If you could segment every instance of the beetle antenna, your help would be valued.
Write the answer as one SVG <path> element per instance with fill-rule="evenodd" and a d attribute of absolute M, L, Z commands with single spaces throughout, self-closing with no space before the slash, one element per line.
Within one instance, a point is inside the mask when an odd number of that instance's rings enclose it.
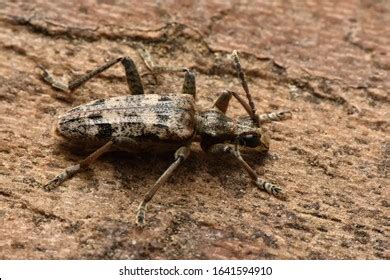
<path fill-rule="evenodd" d="M 235 49 L 232 53 L 233 64 L 235 69 L 237 72 L 238 76 L 241 81 L 242 86 L 246 94 L 247 100 L 248 98 L 249 105 L 251 109 L 251 113 L 250 115 L 253 120 L 257 126 L 260 126 L 260 123 L 258 115 L 256 113 L 256 108 L 251 95 L 249 91 L 249 89 L 245 76 L 245 74 L 242 69 L 238 55 L 237 51 Z"/>
<path fill-rule="evenodd" d="M 234 96 L 237 100 L 244 108 L 248 114 L 252 119 L 256 118 L 254 115 L 253 117 L 253 113 L 251 108 L 245 100 L 237 93 L 232 91 L 227 91 Z"/>

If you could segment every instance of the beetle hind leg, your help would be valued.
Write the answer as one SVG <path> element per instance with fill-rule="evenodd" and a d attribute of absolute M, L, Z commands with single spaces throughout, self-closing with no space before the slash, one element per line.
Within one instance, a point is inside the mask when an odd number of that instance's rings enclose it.
<path fill-rule="evenodd" d="M 53 87 L 60 90 L 67 92 L 68 91 L 72 91 L 79 87 L 86 82 L 95 76 L 106 70 L 117 63 L 122 60 L 122 57 L 119 57 L 108 62 L 88 72 L 79 78 L 69 82 L 70 83 L 64 83 L 57 80 L 42 66 L 40 65 L 37 66 L 42 70 L 42 73 L 43 79 Z"/>
<path fill-rule="evenodd" d="M 143 94 L 144 92 L 142 83 L 138 72 L 135 64 L 131 58 L 127 57 L 118 57 L 90 71 L 78 78 L 68 83 L 64 83 L 57 80 L 42 66 L 40 64 L 39 67 L 42 71 L 43 79 L 53 87 L 60 90 L 67 92 L 72 91 L 76 89 L 92 78 L 108 69 L 119 62 L 121 62 L 125 69 L 126 77 L 130 92 L 133 94 Z"/>
<path fill-rule="evenodd" d="M 60 185 L 64 182 L 69 179 L 74 175 L 91 164 L 95 161 L 103 154 L 109 150 L 112 146 L 114 142 L 113 141 L 109 141 L 104 145 L 91 154 L 86 158 L 75 165 L 73 165 L 69 167 L 64 170 L 54 178 L 44 185 L 43 188 L 47 191 L 49 191 Z"/>

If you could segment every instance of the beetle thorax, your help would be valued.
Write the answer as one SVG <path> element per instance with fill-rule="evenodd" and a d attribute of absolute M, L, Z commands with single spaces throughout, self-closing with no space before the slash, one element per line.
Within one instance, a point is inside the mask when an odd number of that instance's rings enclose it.
<path fill-rule="evenodd" d="M 197 126 L 197 134 L 203 138 L 205 137 L 219 139 L 221 140 L 221 142 L 232 139 L 234 138 L 235 124 L 233 120 L 217 110 L 212 109 L 206 111 L 198 112 L 196 116 Z"/>
<path fill-rule="evenodd" d="M 213 109 L 201 112 L 198 112 L 196 116 L 197 126 L 197 134 L 202 137 L 214 138 L 216 140 L 220 140 L 220 142 L 230 141 L 234 141 L 239 135 L 247 133 L 257 133 L 258 129 L 249 118 L 242 118 L 242 117 L 235 119 L 230 118 L 218 110 Z"/>
<path fill-rule="evenodd" d="M 250 117 L 240 117 L 232 119 L 228 117 L 220 111 L 215 109 L 205 111 L 196 113 L 197 129 L 197 134 L 201 143 L 202 148 L 206 150 L 214 144 L 223 143 L 237 143 L 241 146 L 245 146 L 247 148 L 252 148 L 259 152 L 268 150 L 269 146 L 269 138 L 267 132 L 261 127 L 257 127 Z"/>

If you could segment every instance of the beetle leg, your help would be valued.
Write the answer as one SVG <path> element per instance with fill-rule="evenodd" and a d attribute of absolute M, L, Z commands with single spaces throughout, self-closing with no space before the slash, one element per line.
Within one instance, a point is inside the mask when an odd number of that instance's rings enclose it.
<path fill-rule="evenodd" d="M 246 171 L 256 185 L 258 187 L 262 190 L 263 190 L 275 196 L 279 194 L 282 190 L 280 186 L 273 184 L 259 177 L 256 173 L 248 164 L 242 157 L 241 154 L 238 149 L 237 144 L 236 146 L 227 144 L 215 144 L 208 149 L 208 152 L 213 153 L 227 153 L 232 155 L 238 160 L 240 164 Z"/>
<path fill-rule="evenodd" d="M 43 71 L 42 75 L 45 81 L 55 88 L 66 92 L 75 90 L 76 89 L 95 76 L 101 73 L 117 63 L 120 62 L 122 63 L 125 69 L 127 81 L 130 90 L 132 94 L 144 94 L 143 88 L 139 74 L 134 63 L 132 59 L 128 57 L 118 57 L 88 72 L 82 76 L 68 83 L 64 83 L 56 80 L 42 65 L 37 66 Z"/>
<path fill-rule="evenodd" d="M 144 91 L 141 79 L 138 71 L 133 60 L 132 59 L 128 57 L 124 57 L 121 61 L 121 62 L 125 69 L 128 86 L 131 93 L 131 94 L 135 95 L 144 94 Z"/>
<path fill-rule="evenodd" d="M 159 178 L 155 183 L 153 186 L 144 197 L 143 201 L 139 204 L 136 220 L 138 225 L 144 224 L 145 218 L 145 214 L 148 202 L 151 200 L 157 191 L 167 180 L 173 173 L 182 162 L 187 159 L 190 153 L 190 148 L 186 146 L 183 146 L 178 149 L 175 153 L 175 160 L 168 168 Z"/>
<path fill-rule="evenodd" d="M 172 73 L 183 72 L 187 71 L 187 69 L 183 67 L 171 67 L 165 66 L 155 65 L 150 54 L 141 43 L 137 45 L 137 50 L 140 56 L 143 60 L 146 66 L 151 73 L 155 75 L 157 74 L 168 73 Z"/>
<path fill-rule="evenodd" d="M 45 184 L 43 188 L 48 191 L 49 191 L 60 185 L 65 181 L 70 178 L 75 174 L 88 166 L 94 162 L 99 157 L 110 149 L 114 142 L 115 141 L 110 141 L 104 145 L 91 154 L 86 158 L 75 165 L 73 165 L 67 168 L 46 184 Z"/>
<path fill-rule="evenodd" d="M 182 94 L 189 94 L 193 96 L 195 99 L 196 93 L 196 80 L 194 72 L 191 72 L 191 71 L 187 69 L 185 73 L 184 81 L 182 89 Z"/>
<path fill-rule="evenodd" d="M 45 81 L 49 83 L 53 88 L 59 89 L 63 91 L 72 91 L 80 86 L 87 81 L 93 77 L 106 70 L 117 63 L 122 60 L 122 56 L 118 58 L 114 59 L 88 72 L 79 78 L 72 81 L 68 83 L 63 83 L 58 81 L 54 79 L 52 75 L 48 73 L 48 72 L 43 66 L 39 65 L 38 67 L 43 71 L 42 75 Z"/>
<path fill-rule="evenodd" d="M 185 94 L 189 94 L 195 97 L 196 93 L 196 87 L 195 74 L 187 68 L 183 67 L 172 67 L 156 65 L 153 61 L 149 52 L 142 45 L 138 45 L 137 49 L 139 54 L 143 60 L 146 66 L 153 75 L 161 74 L 166 73 L 178 73 L 185 72 L 184 83 L 183 82 L 182 93 Z"/>
<path fill-rule="evenodd" d="M 248 103 L 243 99 L 235 92 L 231 91 L 224 91 L 218 98 L 215 102 L 213 106 L 217 108 L 222 111 L 220 112 L 226 113 L 230 100 L 232 96 L 236 98 L 238 102 L 242 105 L 245 110 L 247 111 L 248 115 L 252 117 L 252 119 L 256 119 L 259 117 L 256 115 L 252 115 L 252 111 Z"/>
<path fill-rule="evenodd" d="M 266 123 L 274 121 L 281 121 L 289 119 L 291 119 L 292 115 L 291 111 L 288 110 L 282 111 L 267 113 L 259 115 L 259 119 L 261 124 L 264 123 Z"/>
<path fill-rule="evenodd" d="M 228 91 L 224 91 L 218 98 L 212 106 L 218 109 L 224 114 L 226 114 L 227 109 L 232 96 L 232 92 Z"/>

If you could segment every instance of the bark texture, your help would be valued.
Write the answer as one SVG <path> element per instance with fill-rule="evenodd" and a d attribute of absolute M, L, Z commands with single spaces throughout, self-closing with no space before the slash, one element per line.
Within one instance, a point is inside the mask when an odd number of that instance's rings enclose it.
<path fill-rule="evenodd" d="M 390 145 L 389 130 L 390 108 L 390 6 L 388 1 L 313 1 L 141 1 L 98 0 L 94 1 L 2 1 L 0 7 L 0 259 L 235 259 L 386 259 L 390 258 L 389 243 L 389 185 Z M 138 43 L 143 44 L 159 65 L 190 67 L 197 72 L 197 107 L 208 109 L 223 89 L 242 90 L 227 55 L 234 49 L 238 49 L 259 113 L 290 108 L 294 119 L 266 125 L 271 134 L 271 151 L 267 156 L 251 155 L 245 158 L 263 177 L 284 187 L 286 199 L 281 201 L 258 190 L 232 158 L 206 155 L 194 144 L 192 156 L 156 195 L 149 207 L 146 228 L 135 227 L 135 213 L 143 195 L 173 160 L 173 156 L 130 156 L 119 153 L 109 154 L 53 192 L 44 192 L 40 186 L 64 168 L 85 157 L 79 152 L 61 148 L 51 132 L 56 116 L 70 108 L 91 100 L 129 94 L 123 71 L 120 65 L 104 73 L 70 95 L 55 91 L 42 81 L 37 65 L 41 64 L 66 81 L 112 58 L 125 55 L 134 58 L 140 73 L 148 73 L 136 50 Z M 181 91 L 182 76 L 166 75 L 158 78 L 158 88 L 153 77 L 143 75 L 145 91 L 167 93 Z M 245 113 L 237 102 L 233 102 L 227 114 L 235 116 Z"/>

